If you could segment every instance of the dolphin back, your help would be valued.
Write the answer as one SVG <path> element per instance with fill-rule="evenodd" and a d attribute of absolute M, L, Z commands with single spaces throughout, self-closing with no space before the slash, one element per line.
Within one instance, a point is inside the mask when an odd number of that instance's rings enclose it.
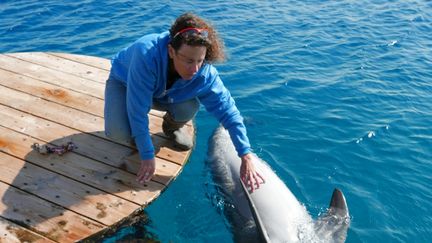
<path fill-rule="evenodd" d="M 313 224 L 312 219 L 304 207 L 296 198 L 283 182 L 270 167 L 267 163 L 257 158 L 254 162 L 255 167 L 260 174 L 264 177 L 266 182 L 260 185 L 260 188 L 247 195 L 243 189 L 240 179 L 240 169 L 241 161 L 237 154 L 227 131 L 219 126 L 214 133 L 209 142 L 208 163 L 215 182 L 223 192 L 224 196 L 231 202 L 236 212 L 230 216 L 227 215 L 228 220 L 233 224 L 232 228 L 235 240 L 237 242 L 247 238 L 252 238 L 259 240 L 259 231 L 256 226 L 254 215 L 259 214 L 263 225 L 266 229 L 269 238 L 271 242 L 300 242 L 304 237 L 308 238 L 312 236 Z M 253 222 L 253 230 L 246 232 L 241 225 L 248 225 L 249 222 Z M 255 206 L 252 210 L 250 202 Z M 248 234 L 252 237 L 244 237 Z M 238 235 L 242 235 L 242 237 L 235 237 Z"/>
<path fill-rule="evenodd" d="M 226 205 L 223 209 L 223 213 L 230 223 L 230 227 L 235 242 L 260 242 L 256 240 L 259 237 L 253 217 L 244 194 L 236 179 L 239 178 L 239 172 L 235 169 L 240 167 L 241 163 L 240 159 L 238 157 L 227 132 L 222 126 L 216 129 L 209 140 L 209 147 L 207 157 L 207 166 L 211 172 L 212 178 L 216 185 L 218 193 L 223 197 Z"/>

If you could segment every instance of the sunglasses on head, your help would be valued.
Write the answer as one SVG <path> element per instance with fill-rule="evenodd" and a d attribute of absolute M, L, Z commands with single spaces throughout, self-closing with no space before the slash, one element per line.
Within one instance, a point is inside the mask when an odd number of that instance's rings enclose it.
<path fill-rule="evenodd" d="M 207 29 L 203 29 L 190 27 L 188 28 L 186 28 L 179 31 L 173 36 L 173 40 L 174 39 L 180 35 L 183 37 L 185 37 L 190 34 L 196 34 L 202 36 L 203 38 L 207 38 L 208 36 L 208 31 Z"/>

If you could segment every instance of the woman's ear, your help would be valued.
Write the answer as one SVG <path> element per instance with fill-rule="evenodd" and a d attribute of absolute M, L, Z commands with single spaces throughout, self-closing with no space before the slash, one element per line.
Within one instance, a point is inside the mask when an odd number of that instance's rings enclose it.
<path fill-rule="evenodd" d="M 168 44 L 168 53 L 170 58 L 173 59 L 174 53 L 175 55 L 175 51 L 174 48 L 170 45 L 172 44 Z"/>

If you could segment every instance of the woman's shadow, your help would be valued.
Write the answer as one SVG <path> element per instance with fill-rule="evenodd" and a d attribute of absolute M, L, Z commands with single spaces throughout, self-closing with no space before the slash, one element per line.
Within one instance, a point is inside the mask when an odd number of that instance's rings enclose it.
<path fill-rule="evenodd" d="M 111 141 L 104 136 L 103 131 L 91 133 L 77 133 L 50 141 L 46 143 L 33 137 L 16 132 L 10 132 L 0 135 L 0 152 L 2 167 L 1 189 L 3 196 L 1 202 L 2 209 L 0 217 L 38 233 L 43 236 L 56 241 L 72 241 L 79 240 L 82 235 L 90 235 L 114 224 L 113 230 L 123 226 L 129 226 L 134 222 L 149 222 L 142 209 L 159 195 L 181 170 L 182 166 L 174 161 L 180 156 L 185 156 L 185 152 L 177 151 L 172 143 L 161 134 L 152 135 L 152 139 L 155 146 L 157 158 L 156 174 L 151 181 L 142 185 L 136 181 L 136 174 L 140 166 L 139 157 L 133 145 Z M 44 144 L 50 147 L 58 147 L 70 142 L 76 147 L 72 150 L 60 155 L 54 153 L 46 154 L 31 148 L 36 142 L 40 145 Z M 102 236 L 115 232 L 104 230 Z M 145 232 L 140 233 L 153 237 Z"/>

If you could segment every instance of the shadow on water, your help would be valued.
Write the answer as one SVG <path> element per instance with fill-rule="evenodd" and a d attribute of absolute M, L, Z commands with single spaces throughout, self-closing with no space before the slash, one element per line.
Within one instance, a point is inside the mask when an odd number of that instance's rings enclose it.
<path fill-rule="evenodd" d="M 165 187 L 174 177 L 165 172 L 158 173 L 158 167 L 169 167 L 169 162 L 157 163 L 156 174 L 151 181 L 142 186 L 136 180 L 136 173 L 139 168 L 139 157 L 132 145 L 116 143 L 105 138 L 103 132 L 83 133 L 74 134 L 50 141 L 46 145 L 57 146 L 72 142 L 78 147 L 74 150 L 61 155 L 53 154 L 42 154 L 30 147 L 35 143 L 46 144 L 40 140 L 11 130 L 0 133 L 0 164 L 2 168 L 0 183 L 0 192 L 2 196 L 0 205 L 1 213 L 0 217 L 38 233 L 43 236 L 56 241 L 72 241 L 79 240 L 79 236 L 84 236 L 99 232 L 81 242 L 89 242 L 101 241 L 108 242 L 142 242 L 158 242 L 157 237 L 146 229 L 152 224 L 142 206 L 156 198 Z M 156 155 L 169 148 L 172 153 L 182 153 L 175 150 L 171 141 L 163 138 L 161 134 L 156 134 L 151 136 L 155 145 Z M 21 239 L 35 239 L 33 235 L 14 232 L 15 237 L 20 235 Z M 134 212 L 124 219 L 120 212 Z"/>

